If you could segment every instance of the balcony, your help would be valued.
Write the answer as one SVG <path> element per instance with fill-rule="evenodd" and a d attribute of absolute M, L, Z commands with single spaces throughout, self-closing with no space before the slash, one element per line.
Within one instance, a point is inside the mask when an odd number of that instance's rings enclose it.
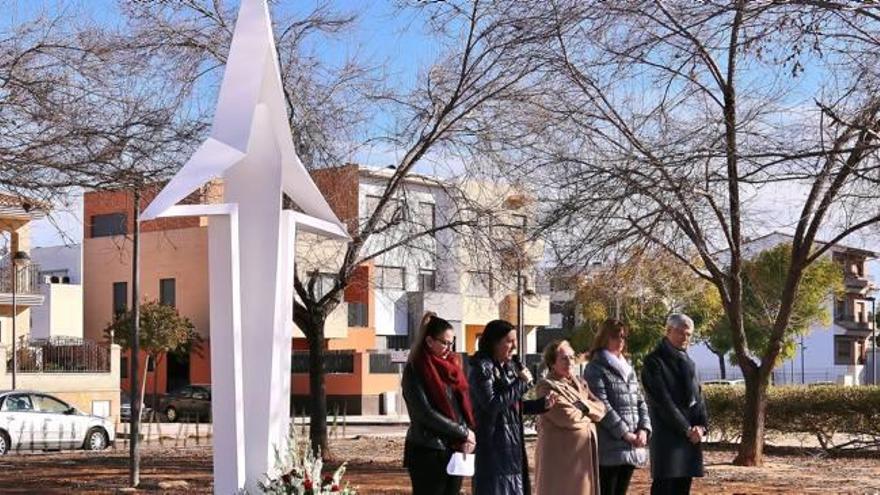
<path fill-rule="evenodd" d="M 348 323 L 349 317 L 348 304 L 343 302 L 338 305 L 327 317 L 325 321 L 324 332 L 325 339 L 342 339 L 347 337 L 349 324 Z M 303 331 L 294 323 L 293 338 L 305 338 Z"/>
<path fill-rule="evenodd" d="M 16 304 L 23 306 L 39 306 L 43 304 L 44 296 L 42 295 L 39 283 L 39 275 L 40 267 L 36 264 L 31 264 L 23 268 L 18 269 L 16 274 L 15 287 Z M 11 266 L 8 265 L 0 267 L 0 305 L 11 305 L 13 292 L 13 270 Z"/>
<path fill-rule="evenodd" d="M 840 315 L 835 317 L 835 323 L 854 335 L 863 336 L 867 336 L 872 330 L 872 326 L 871 322 L 874 316 L 869 312 L 864 313 Z"/>
<path fill-rule="evenodd" d="M 846 289 L 851 291 L 855 291 L 861 293 L 871 285 L 869 280 L 867 278 L 850 273 L 847 273 L 844 281 Z"/>
<path fill-rule="evenodd" d="M 462 294 L 433 291 L 426 291 L 424 292 L 410 292 L 408 295 L 409 311 L 411 316 L 416 319 L 413 323 L 413 328 L 417 328 L 419 321 L 424 313 L 428 311 L 432 311 L 449 321 L 461 321 L 463 317 L 463 299 Z"/>

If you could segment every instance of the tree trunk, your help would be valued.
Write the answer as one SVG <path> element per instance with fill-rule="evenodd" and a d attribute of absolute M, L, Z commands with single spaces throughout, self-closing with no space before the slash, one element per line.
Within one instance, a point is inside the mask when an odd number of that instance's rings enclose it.
<path fill-rule="evenodd" d="M 151 418 L 154 418 L 158 410 L 158 372 L 160 361 L 157 357 L 153 357 L 149 358 L 153 361 L 153 368 L 154 366 L 153 375 L 153 383 L 152 406 L 152 411 Z"/>
<path fill-rule="evenodd" d="M 720 353 L 715 354 L 717 355 L 719 363 L 720 373 L 720 378 L 722 379 L 726 379 L 726 367 L 725 358 L 724 354 Z"/>
<path fill-rule="evenodd" d="M 761 367 L 756 369 L 742 369 L 746 383 L 746 402 L 743 417 L 742 438 L 737 455 L 733 462 L 735 465 L 746 466 L 763 466 L 764 435 L 769 373 Z"/>
<path fill-rule="evenodd" d="M 311 332 L 307 332 L 309 345 L 310 423 L 309 433 L 312 449 L 316 456 L 320 453 L 323 458 L 329 458 L 327 431 L 327 407 L 325 377 L 324 332 L 325 318 L 311 318 L 312 327 Z"/>
<path fill-rule="evenodd" d="M 139 407 L 138 414 L 142 414 L 143 407 L 145 400 L 145 393 L 146 385 L 148 370 L 150 362 L 150 357 L 148 354 L 145 359 L 143 371 L 142 379 L 138 401 L 140 405 Z"/>

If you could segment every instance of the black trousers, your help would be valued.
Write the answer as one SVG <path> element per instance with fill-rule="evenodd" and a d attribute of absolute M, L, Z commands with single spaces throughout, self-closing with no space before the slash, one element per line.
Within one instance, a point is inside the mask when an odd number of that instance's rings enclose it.
<path fill-rule="evenodd" d="M 600 466 L 599 470 L 600 472 L 600 491 L 601 495 L 626 495 L 635 466 L 629 465 L 620 465 L 618 466 Z"/>
<path fill-rule="evenodd" d="M 413 495 L 459 495 L 462 483 L 462 477 L 447 475 L 446 468 L 452 453 L 448 450 L 444 451 L 425 448 L 412 448 L 408 453 L 406 462 L 411 481 Z"/>
<path fill-rule="evenodd" d="M 679 478 L 673 478 L 653 479 L 651 487 L 651 495 L 689 495 L 691 486 L 692 478 L 690 477 L 681 477 Z"/>

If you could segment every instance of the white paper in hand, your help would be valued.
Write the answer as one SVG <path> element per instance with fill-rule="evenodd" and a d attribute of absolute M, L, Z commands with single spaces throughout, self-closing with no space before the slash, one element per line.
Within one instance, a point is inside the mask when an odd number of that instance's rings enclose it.
<path fill-rule="evenodd" d="M 460 476 L 466 476 L 468 477 L 473 476 L 475 469 L 475 454 L 464 454 L 460 452 L 454 452 L 447 466 L 447 472 L 449 475 Z"/>

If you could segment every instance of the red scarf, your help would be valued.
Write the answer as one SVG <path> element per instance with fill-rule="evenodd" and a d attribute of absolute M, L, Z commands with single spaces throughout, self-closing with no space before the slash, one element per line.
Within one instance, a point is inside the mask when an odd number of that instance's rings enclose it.
<path fill-rule="evenodd" d="M 469 386 L 461 365 L 460 358 L 457 353 L 450 353 L 444 358 L 433 354 L 425 348 L 420 357 L 414 364 L 422 376 L 428 398 L 432 405 L 448 418 L 454 421 L 459 421 L 446 393 L 446 385 L 450 386 L 458 400 L 465 420 L 469 428 L 473 430 L 475 426 L 474 415 L 469 393 Z"/>

